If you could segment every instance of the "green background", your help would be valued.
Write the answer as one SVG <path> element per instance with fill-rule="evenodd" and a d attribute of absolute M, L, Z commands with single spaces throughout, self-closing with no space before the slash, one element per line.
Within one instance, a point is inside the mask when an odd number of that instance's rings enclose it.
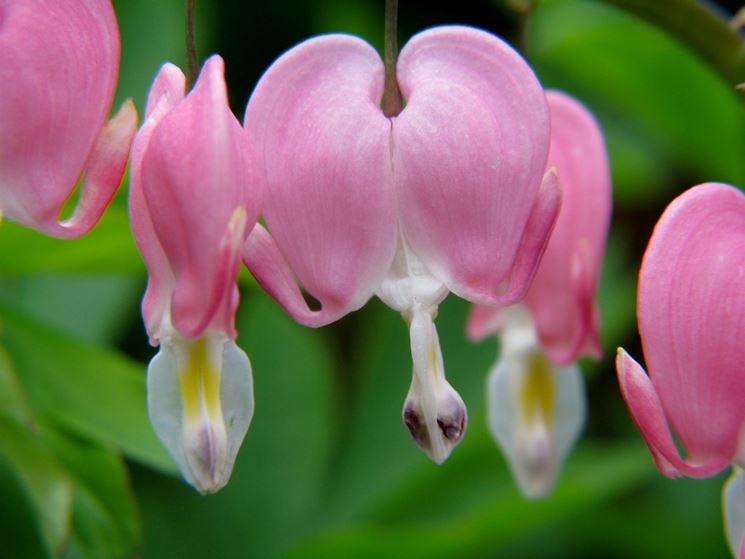
<path fill-rule="evenodd" d="M 127 180 L 96 230 L 78 241 L 55 241 L 6 221 L 0 232 L 0 557 L 17 558 L 358 558 L 728 558 L 720 511 L 720 491 L 727 472 L 708 480 L 667 480 L 658 473 L 626 410 L 616 384 L 613 359 L 619 344 L 642 359 L 635 321 L 636 276 L 643 249 L 662 210 L 679 193 L 700 182 L 721 181 L 745 187 L 745 95 L 736 93 L 734 83 L 745 82 L 745 41 L 700 2 L 680 0 L 638 1 L 543 0 L 524 13 L 525 0 L 438 2 L 400 0 L 400 43 L 427 26 L 462 22 L 499 33 L 523 52 L 546 87 L 561 88 L 583 101 L 596 115 L 606 135 L 614 184 L 614 215 L 599 295 L 605 356 L 600 362 L 582 361 L 589 391 L 589 419 L 585 433 L 566 464 L 553 495 L 540 502 L 523 500 L 485 426 L 484 378 L 498 351 L 494 340 L 472 345 L 463 336 L 467 304 L 450 295 L 437 318 L 448 377 L 469 406 L 469 428 L 463 441 L 444 465 L 435 466 L 414 446 L 399 417 L 411 370 L 407 331 L 399 317 L 376 300 L 331 326 L 314 331 L 297 325 L 242 272 L 238 343 L 252 358 L 257 409 L 229 486 L 215 496 L 203 497 L 184 484 L 150 429 L 145 409 L 144 370 L 155 350 L 148 346 L 138 309 L 147 275 L 130 235 L 126 215 Z M 383 4 L 374 0 L 252 1 L 198 2 L 197 35 L 201 59 L 216 51 L 224 56 L 232 107 L 241 120 L 249 93 L 263 71 L 283 51 L 311 35 L 329 32 L 356 33 L 381 49 Z M 122 38 L 121 72 L 116 104 L 132 96 L 141 112 L 150 81 L 164 60 L 183 65 L 183 1 L 115 0 Z"/>

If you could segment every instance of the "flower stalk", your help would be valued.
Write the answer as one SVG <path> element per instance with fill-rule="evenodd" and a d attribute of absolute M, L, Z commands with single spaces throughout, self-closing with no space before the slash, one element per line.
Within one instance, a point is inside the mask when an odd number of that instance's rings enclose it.
<path fill-rule="evenodd" d="M 196 0 L 187 0 L 185 22 L 185 41 L 187 69 L 186 75 L 187 79 L 187 88 L 190 88 L 196 78 L 199 68 L 199 63 L 196 46 L 195 25 Z"/>
<path fill-rule="evenodd" d="M 386 0 L 385 13 L 384 46 L 384 55 L 385 77 L 384 92 L 382 100 L 382 107 L 384 115 L 390 117 L 397 116 L 403 108 L 403 101 L 396 74 L 396 67 L 398 56 L 397 26 L 398 12 L 398 0 Z"/>

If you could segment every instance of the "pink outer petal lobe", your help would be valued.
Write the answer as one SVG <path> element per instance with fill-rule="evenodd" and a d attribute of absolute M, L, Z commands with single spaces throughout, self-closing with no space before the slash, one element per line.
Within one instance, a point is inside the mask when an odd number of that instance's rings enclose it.
<path fill-rule="evenodd" d="M 745 378 L 742 367 L 745 359 L 745 289 L 745 195 L 731 186 L 714 183 L 707 183 L 688 190 L 669 205 L 656 226 L 643 260 L 639 280 L 638 317 L 645 358 L 654 386 L 673 429 L 688 452 L 688 461 L 694 463 L 731 461 L 735 454 L 739 435 L 745 416 Z"/>
<path fill-rule="evenodd" d="M 227 248 L 235 245 L 234 235 L 240 236 L 239 247 L 255 222 L 260 201 L 260 193 L 251 182 L 250 152 L 244 131 L 228 108 L 222 58 L 214 56 L 206 62 L 192 91 L 168 112 L 154 128 L 142 161 L 143 192 L 155 232 L 169 263 L 175 279 L 170 309 L 173 326 L 188 338 L 198 336 L 208 327 L 226 332 L 231 338 L 235 336 L 232 319 L 236 302 L 232 289 L 240 251 Z M 236 212 L 240 207 L 245 214 L 236 221 Z"/>
<path fill-rule="evenodd" d="M 612 194 L 608 161 L 601 131 L 591 114 L 577 101 L 565 94 L 549 90 L 546 94 L 550 109 L 552 126 L 549 164 L 556 168 L 562 188 L 562 203 L 558 218 L 540 265 L 526 298 L 526 303 L 534 318 L 541 345 L 555 364 L 570 364 L 584 351 L 596 358 L 601 356 L 598 334 L 595 293 L 601 269 L 610 219 Z"/>
<path fill-rule="evenodd" d="M 136 117 L 133 106 L 127 104 L 107 129 L 103 131 L 110 108 L 118 74 L 119 38 L 114 11 L 108 0 L 28 0 L 21 2 L 1 1 L 2 29 L 0 36 L 0 83 L 4 84 L 0 100 L 0 145 L 0 210 L 11 219 L 49 234 L 65 237 L 82 235 L 95 224 L 118 186 L 125 164 Z M 58 223 L 58 214 L 88 166 L 88 175 L 80 207 L 72 220 L 62 224 Z"/>
<path fill-rule="evenodd" d="M 305 289 L 322 304 L 320 316 L 295 305 L 286 309 L 299 321 L 316 325 L 330 322 L 363 305 L 374 293 L 391 263 L 396 246 L 397 233 L 390 161 L 390 122 L 380 110 L 383 82 L 383 64 L 374 49 L 360 39 L 342 35 L 330 35 L 310 39 L 287 52 L 270 67 L 261 79 L 248 104 L 245 123 L 256 152 L 260 179 L 265 184 L 266 196 L 263 214 L 274 245 L 272 253 L 287 263 L 258 269 L 247 259 L 248 265 L 270 292 L 278 293 L 286 284 L 287 276 L 273 277 L 270 272 L 289 267 Z"/>
<path fill-rule="evenodd" d="M 467 299 L 496 302 L 506 298 L 496 296 L 518 259 L 527 264 L 533 257 L 519 254 L 528 222 L 534 209 L 545 168 L 549 141 L 549 116 L 543 91 L 531 69 L 515 51 L 491 34 L 471 28 L 454 26 L 430 29 L 413 37 L 401 52 L 398 63 L 399 82 L 407 105 L 393 121 L 393 165 L 399 200 L 399 214 L 404 234 L 412 249 L 450 290 Z M 533 251 L 545 244 L 543 240 L 527 243 Z M 532 276 L 529 265 L 519 275 Z M 525 289 L 513 285 L 508 290 L 518 292 Z"/>
<path fill-rule="evenodd" d="M 160 328 L 165 314 L 170 306 L 170 294 L 173 288 L 174 278 L 168 259 L 155 233 L 143 191 L 142 178 L 142 160 L 154 128 L 160 121 L 185 96 L 185 75 L 173 64 L 165 64 L 158 73 L 152 85 L 147 99 L 145 121 L 136 135 L 132 145 L 130 172 L 129 208 L 130 222 L 134 237 L 148 270 L 148 285 L 143 299 L 142 308 L 143 319 L 152 345 L 158 345 L 160 336 Z"/>

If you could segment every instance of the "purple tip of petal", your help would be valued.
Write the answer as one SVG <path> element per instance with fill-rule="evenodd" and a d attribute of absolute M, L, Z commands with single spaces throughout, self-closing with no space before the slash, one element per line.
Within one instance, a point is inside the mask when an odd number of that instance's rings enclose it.
<path fill-rule="evenodd" d="M 546 96 L 551 113 L 551 142 L 548 161 L 557 171 L 562 189 L 562 203 L 558 218 L 540 265 L 526 298 L 526 302 L 534 317 L 542 348 L 548 353 L 554 363 L 565 364 L 573 362 L 583 351 L 597 358 L 602 354 L 598 339 L 597 310 L 594 299 L 605 249 L 605 243 L 610 222 L 612 196 L 609 166 L 603 138 L 599 126 L 586 108 L 576 100 L 561 92 L 547 91 Z"/>

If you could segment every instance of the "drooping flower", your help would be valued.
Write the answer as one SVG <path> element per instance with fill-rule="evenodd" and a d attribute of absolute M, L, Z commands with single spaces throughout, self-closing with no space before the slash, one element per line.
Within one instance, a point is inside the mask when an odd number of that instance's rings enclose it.
<path fill-rule="evenodd" d="M 608 162 L 602 134 L 592 115 L 578 101 L 558 91 L 548 91 L 546 95 L 551 115 L 551 142 L 547 165 L 556 167 L 562 187 L 562 204 L 557 221 L 533 282 L 522 303 L 505 308 L 476 305 L 472 309 L 467 328 L 470 339 L 476 340 L 497 332 L 501 341 L 500 356 L 487 379 L 487 406 L 490 430 L 506 456 L 523 493 L 533 499 L 550 493 L 563 462 L 583 427 L 586 412 L 585 393 L 581 372 L 575 361 L 583 353 L 599 359 L 600 355 L 595 297 L 610 219 L 612 193 Z"/>
<path fill-rule="evenodd" d="M 137 113 L 131 101 L 126 101 L 113 119 L 107 123 L 117 79 L 119 58 L 119 36 L 114 12 L 109 0 L 29 0 L 21 2 L 2 0 L 0 4 L 0 82 L 3 88 L 0 97 L 0 214 L 20 223 L 50 235 L 68 238 L 82 235 L 95 225 L 119 186 L 129 154 L 130 143 L 136 127 Z M 60 213 L 82 175 L 84 176 L 77 208 L 71 217 L 60 221 Z"/>
<path fill-rule="evenodd" d="M 149 270 L 149 281 L 141 310 L 152 345 L 160 344 L 160 350 L 150 364 L 147 378 L 149 414 L 156 433 L 177 462 L 186 480 L 202 492 L 215 492 L 227 483 L 237 453 L 253 414 L 253 392 L 250 364 L 244 352 L 236 346 L 234 320 L 238 299 L 236 280 L 242 246 L 257 217 L 260 201 L 247 136 L 228 106 L 222 59 L 215 55 L 206 62 L 192 91 L 185 95 L 185 75 L 174 65 L 164 64 L 152 85 L 147 103 L 146 118 L 133 143 L 131 169 L 130 214 L 134 235 Z"/>
<path fill-rule="evenodd" d="M 398 81 L 406 104 L 400 114 L 387 118 L 381 108 L 385 66 L 375 50 L 359 38 L 334 34 L 310 39 L 281 56 L 264 74 L 250 99 L 245 119 L 258 157 L 260 179 L 267 185 L 263 214 L 268 228 L 255 227 L 246 246 L 245 261 L 257 279 L 300 323 L 319 327 L 361 307 L 374 294 L 403 315 L 409 325 L 413 366 L 412 384 L 404 405 L 403 419 L 418 445 L 436 462 L 442 462 L 462 437 L 467 415 L 462 400 L 445 379 L 443 359 L 433 321 L 439 304 L 450 291 L 468 300 L 486 303 L 512 302 L 523 295 L 533 275 L 558 210 L 560 194 L 553 172 L 544 177 L 549 139 L 549 119 L 544 94 L 532 71 L 516 52 L 496 37 L 470 27 L 434 27 L 417 35 L 402 49 L 397 64 Z M 296 281 L 321 304 L 318 310 L 308 308 Z"/>
<path fill-rule="evenodd" d="M 745 465 L 745 448 L 742 443 L 745 414 L 745 375 L 743 369 L 745 353 L 745 195 L 732 186 L 707 182 L 686 191 L 669 205 L 657 224 L 644 256 L 639 277 L 637 310 L 640 334 L 648 373 L 622 349 L 618 350 L 617 369 L 622 394 L 659 470 L 668 477 L 686 476 L 703 477 L 714 475 L 730 464 Z M 724 501 L 731 547 L 736 555 L 743 557 L 741 540 L 745 527 L 745 507 L 742 477 L 740 471 L 725 488 Z M 670 430 L 677 436 L 686 453 L 682 458 Z"/>

